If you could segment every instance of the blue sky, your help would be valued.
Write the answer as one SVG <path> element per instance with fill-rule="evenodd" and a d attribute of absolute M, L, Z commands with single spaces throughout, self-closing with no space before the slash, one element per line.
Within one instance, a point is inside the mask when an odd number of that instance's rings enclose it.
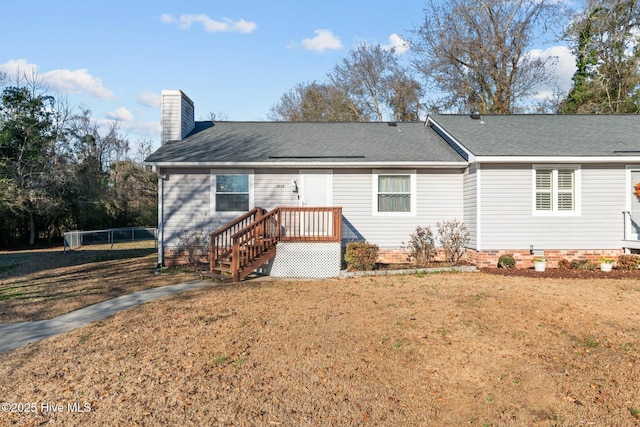
<path fill-rule="evenodd" d="M 4 0 L 2 6 L 3 24 L 0 28 L 0 70 L 11 76 L 35 70 L 51 91 L 66 95 L 70 106 L 87 105 L 97 121 L 119 120 L 123 131 L 133 143 L 140 138 L 152 139 L 158 146 L 160 127 L 159 97 L 162 89 L 181 89 L 195 102 L 196 119 L 206 119 L 210 112 L 221 113 L 229 120 L 267 120 L 270 109 L 287 90 L 302 82 L 322 79 L 347 52 L 361 42 L 399 47 L 397 36 L 411 36 L 411 30 L 424 19 L 424 2 L 420 0 L 379 1 L 375 0 L 327 0 L 312 2 L 288 0 L 140 0 L 97 2 L 89 0 Z M 562 56 L 559 74 L 561 87 L 568 87 L 573 69 L 572 59 L 566 48 L 540 45 L 539 55 L 553 54 Z"/>

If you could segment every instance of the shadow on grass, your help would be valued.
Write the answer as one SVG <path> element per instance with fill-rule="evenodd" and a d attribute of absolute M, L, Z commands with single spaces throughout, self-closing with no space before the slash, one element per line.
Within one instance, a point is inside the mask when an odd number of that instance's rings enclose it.
<path fill-rule="evenodd" d="M 154 273 L 157 260 L 154 256 L 157 250 L 153 247 L 116 247 L 112 250 L 101 248 L 85 248 L 81 250 L 70 252 L 46 248 L 41 250 L 0 252 L 0 323 L 46 319 L 81 307 L 129 293 L 166 284 L 167 280 L 160 280 Z"/>
<path fill-rule="evenodd" d="M 0 279 L 4 277 L 13 277 L 34 274 L 53 269 L 76 266 L 111 260 L 118 260 L 144 257 L 154 253 L 158 250 L 154 248 L 125 248 L 123 249 L 104 250 L 96 249 L 85 249 L 77 251 L 47 250 L 34 251 L 4 252 L 0 253 Z"/>

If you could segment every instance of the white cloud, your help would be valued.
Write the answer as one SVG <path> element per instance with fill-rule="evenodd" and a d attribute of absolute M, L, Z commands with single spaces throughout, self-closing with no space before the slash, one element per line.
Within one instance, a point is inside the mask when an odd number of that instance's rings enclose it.
<path fill-rule="evenodd" d="M 16 60 L 10 60 L 4 64 L 0 64 L 0 72 L 5 73 L 10 80 L 12 81 L 25 76 L 30 77 L 36 73 L 37 73 L 38 66 L 34 64 L 30 64 L 24 59 L 20 59 Z"/>
<path fill-rule="evenodd" d="M 95 77 L 88 73 L 86 69 L 70 70 L 62 69 L 48 72 L 39 75 L 46 83 L 51 88 L 62 93 L 76 94 L 83 93 L 92 95 L 102 99 L 115 99 L 113 92 L 103 86 L 101 79 Z"/>
<path fill-rule="evenodd" d="M 389 36 L 389 45 L 381 45 L 382 49 L 388 50 L 395 49 L 395 54 L 399 55 L 404 53 L 408 51 L 410 47 L 409 43 L 403 38 L 399 34 L 394 33 Z"/>
<path fill-rule="evenodd" d="M 556 75 L 558 87 L 562 90 L 569 90 L 572 84 L 571 79 L 576 70 L 576 59 L 567 46 L 552 46 L 543 50 L 541 49 L 534 49 L 530 52 L 531 58 L 543 58 L 556 57 L 557 62 L 555 66 L 554 74 Z"/>
<path fill-rule="evenodd" d="M 111 120 L 114 120 L 122 122 L 129 122 L 133 120 L 133 116 L 130 111 L 123 107 L 120 107 L 115 110 L 111 112 L 106 113 L 106 117 Z"/>
<path fill-rule="evenodd" d="M 302 46 L 307 49 L 318 52 L 322 52 L 328 49 L 337 50 L 342 48 L 343 46 L 339 38 L 333 34 L 330 30 L 320 29 L 314 31 L 315 37 L 311 38 L 303 39 L 301 42 Z"/>
<path fill-rule="evenodd" d="M 95 77 L 88 73 L 86 69 L 69 70 L 65 69 L 54 70 L 43 73 L 38 73 L 38 65 L 27 63 L 26 59 L 19 59 L 17 60 L 11 60 L 4 64 L 0 64 L 0 71 L 6 73 L 10 81 L 20 79 L 25 77 L 29 78 L 34 77 L 43 82 L 48 88 L 57 92 L 69 94 L 88 94 L 103 99 L 115 99 L 112 91 L 104 87 L 101 79 Z"/>
<path fill-rule="evenodd" d="M 170 14 L 163 14 L 160 18 L 161 22 L 167 24 L 176 25 L 181 29 L 188 29 L 194 24 L 202 24 L 203 28 L 208 32 L 235 32 L 247 34 L 253 32 L 257 27 L 256 23 L 247 21 L 243 19 L 236 21 L 228 18 L 224 18 L 220 21 L 213 20 L 205 14 L 196 14 L 182 15 L 178 18 L 177 18 Z"/>
<path fill-rule="evenodd" d="M 159 108 L 161 105 L 161 95 L 157 93 L 148 91 L 140 92 L 137 98 L 137 102 L 142 105 L 149 107 L 155 108 Z"/>

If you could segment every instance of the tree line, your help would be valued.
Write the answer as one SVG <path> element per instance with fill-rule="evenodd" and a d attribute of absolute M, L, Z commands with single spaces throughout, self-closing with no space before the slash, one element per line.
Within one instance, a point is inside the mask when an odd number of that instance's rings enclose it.
<path fill-rule="evenodd" d="M 91 109 L 82 106 L 75 110 L 69 108 L 62 99 L 46 92 L 36 78 L 19 78 L 10 84 L 0 76 L 3 90 L 0 99 L 0 247 L 22 243 L 34 244 L 37 239 L 56 239 L 69 230 L 86 230 L 125 226 L 152 225 L 157 224 L 157 176 L 142 164 L 143 157 L 150 149 L 150 141 L 141 141 L 137 158 L 131 154 L 129 141 L 122 134 L 117 123 L 112 121 L 105 131 L 93 120 Z"/>
<path fill-rule="evenodd" d="M 300 83 L 284 94 L 271 110 L 270 119 L 286 121 L 416 121 L 425 111 L 440 112 L 494 114 L 510 114 L 530 112 L 557 113 L 638 113 L 640 109 L 639 41 L 640 37 L 640 0 L 584 0 L 578 10 L 569 10 L 565 2 L 554 0 L 427 0 L 422 24 L 415 27 L 405 40 L 410 52 L 411 61 L 403 66 L 395 50 L 362 43 L 350 52 L 329 72 L 324 80 Z M 543 86 L 558 87 L 553 77 L 558 58 L 536 56 L 531 52 L 535 42 L 540 39 L 567 42 L 576 58 L 576 68 L 571 89 L 565 93 L 557 89 L 543 100 L 533 101 Z"/>

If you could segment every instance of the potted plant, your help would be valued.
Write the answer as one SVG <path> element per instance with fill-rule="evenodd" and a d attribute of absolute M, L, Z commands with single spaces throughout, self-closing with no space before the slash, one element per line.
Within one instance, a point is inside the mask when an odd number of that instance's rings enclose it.
<path fill-rule="evenodd" d="M 600 260 L 600 267 L 601 271 L 606 272 L 607 272 L 611 271 L 614 263 L 614 259 L 612 258 L 606 257 L 602 257 Z"/>
<path fill-rule="evenodd" d="M 546 258 L 540 257 L 535 257 L 531 260 L 534 264 L 535 271 L 544 272 L 546 268 L 547 261 Z"/>

